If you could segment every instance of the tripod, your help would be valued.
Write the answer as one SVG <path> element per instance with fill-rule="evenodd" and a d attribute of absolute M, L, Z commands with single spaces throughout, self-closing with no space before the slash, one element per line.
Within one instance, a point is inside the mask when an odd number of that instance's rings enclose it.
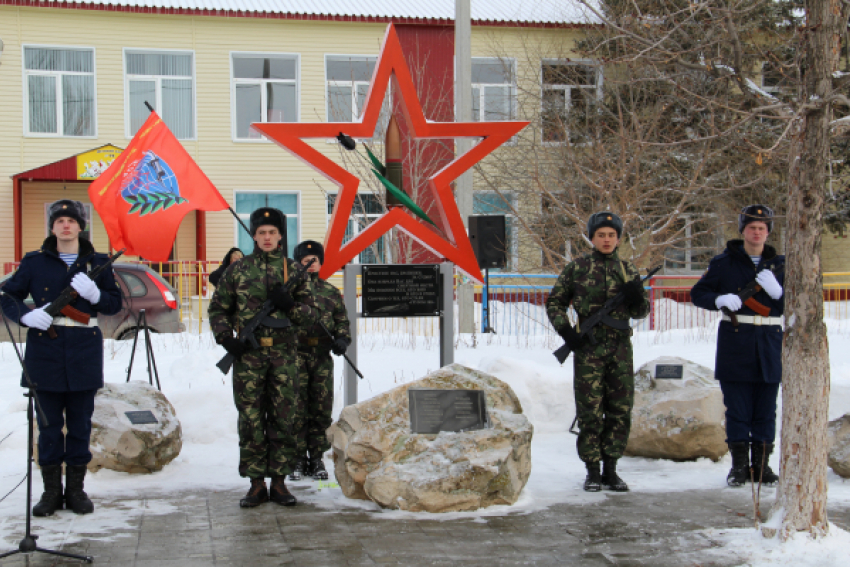
<path fill-rule="evenodd" d="M 160 383 L 152 346 L 150 334 L 150 330 L 146 322 L 146 314 L 144 309 L 141 309 L 137 321 L 137 327 L 131 351 L 131 356 L 127 372 L 127 382 L 130 381 L 135 352 L 139 336 L 140 329 L 143 329 L 146 347 L 147 366 L 150 386 L 153 386 L 153 380 L 155 376 L 157 388 L 161 391 Z"/>
<path fill-rule="evenodd" d="M 29 389 L 24 395 L 28 400 L 27 416 L 28 432 L 27 459 L 27 485 L 26 508 L 26 529 L 24 538 L 20 541 L 18 549 L 0 555 L 0 559 L 20 553 L 27 554 L 38 552 L 80 560 L 89 563 L 93 563 L 93 557 L 77 555 L 38 547 L 36 543 L 38 536 L 31 533 L 32 470 L 34 440 L 33 436 L 34 422 L 34 403 L 37 403 L 37 396 L 25 365 L 5 317 L 4 321 L 22 368 Z M 46 425 L 47 421 L 42 413 L 42 420 Z"/>

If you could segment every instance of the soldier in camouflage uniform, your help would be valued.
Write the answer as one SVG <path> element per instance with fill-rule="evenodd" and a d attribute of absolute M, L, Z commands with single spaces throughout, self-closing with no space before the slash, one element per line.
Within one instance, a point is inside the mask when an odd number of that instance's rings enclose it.
<path fill-rule="evenodd" d="M 574 390 L 578 423 L 580 431 L 577 443 L 579 457 L 585 462 L 588 472 L 584 487 L 585 491 L 599 491 L 604 486 L 613 491 L 628 491 L 628 485 L 616 474 L 616 462 L 623 454 L 629 435 L 634 394 L 633 357 L 629 319 L 643 318 L 649 313 L 649 304 L 636 268 L 629 262 L 620 259 L 617 252 L 623 226 L 620 218 L 613 213 L 603 212 L 591 216 L 587 226 L 587 234 L 594 247 L 593 252 L 568 264 L 560 275 L 547 300 L 546 306 L 549 320 L 574 353 Z M 613 320 L 610 324 L 602 323 L 593 330 L 596 346 L 580 338 L 580 323 L 598 310 L 605 302 L 623 289 L 626 300 L 609 315 Z M 566 313 L 571 303 L 580 320 L 574 329 Z M 600 474 L 600 460 L 605 466 Z"/>
<path fill-rule="evenodd" d="M 240 451 L 239 474 L 251 478 L 251 488 L 239 504 L 243 507 L 253 507 L 271 500 L 281 505 L 294 506 L 296 501 L 284 484 L 285 476 L 291 472 L 298 457 L 296 437 L 300 429 L 300 407 L 297 344 L 296 330 L 298 326 L 310 326 L 316 321 L 317 315 L 307 283 L 303 283 L 290 292 L 280 287 L 297 269 L 297 264 L 285 256 L 281 244 L 285 228 L 285 216 L 278 209 L 260 208 L 250 215 L 250 231 L 256 243 L 254 252 L 231 266 L 223 275 L 209 306 L 210 324 L 217 342 L 236 358 L 233 375 L 234 401 L 238 411 L 238 427 Z M 267 323 L 259 327 L 255 334 L 261 346 L 257 351 L 234 336 L 261 308 L 266 299 L 271 299 L 276 309 L 269 316 L 282 324 Z M 270 495 L 266 488 L 265 477 L 272 478 Z M 284 327 L 286 317 L 294 326 Z"/>
<path fill-rule="evenodd" d="M 341 294 L 336 287 L 317 276 L 324 259 L 323 246 L 317 242 L 308 240 L 298 245 L 294 252 L 294 259 L 304 264 L 316 259 L 309 269 L 311 290 L 315 306 L 319 313 L 319 320 L 311 326 L 298 327 L 301 390 L 306 414 L 303 419 L 303 426 L 298 438 L 298 447 L 301 458 L 300 465 L 289 477 L 297 481 L 305 468 L 308 475 L 320 480 L 326 480 L 328 475 L 321 457 L 330 447 L 325 430 L 332 424 L 334 373 L 334 362 L 330 354 L 342 355 L 351 343 L 349 322 Z M 330 333 L 332 338 L 322 328 L 322 323 Z"/>

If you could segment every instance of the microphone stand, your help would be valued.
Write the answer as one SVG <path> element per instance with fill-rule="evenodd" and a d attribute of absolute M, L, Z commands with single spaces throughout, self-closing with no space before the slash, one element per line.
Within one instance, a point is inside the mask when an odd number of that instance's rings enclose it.
<path fill-rule="evenodd" d="M 30 554 L 37 552 L 79 560 L 88 563 L 93 563 L 93 556 L 84 556 L 38 547 L 36 541 L 39 537 L 31 532 L 32 469 L 34 441 L 33 437 L 34 421 L 34 403 L 46 426 L 47 422 L 39 403 L 34 385 L 31 380 L 10 328 L 8 321 L 4 314 L 3 319 L 12 344 L 23 370 L 28 390 L 24 395 L 28 400 L 27 416 L 28 424 L 27 467 L 27 485 L 25 534 L 17 549 L 0 555 L 0 559 L 17 554 Z"/>

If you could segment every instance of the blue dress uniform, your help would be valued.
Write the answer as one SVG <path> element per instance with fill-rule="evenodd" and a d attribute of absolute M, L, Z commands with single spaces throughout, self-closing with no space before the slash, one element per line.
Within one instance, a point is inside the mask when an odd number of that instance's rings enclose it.
<path fill-rule="evenodd" d="M 44 424 L 39 415 L 39 465 L 86 465 L 92 460 L 89 444 L 95 393 L 103 384 L 103 336 L 98 326 L 67 326 L 53 324 L 58 337 L 52 340 L 45 331 L 29 327 L 27 334 L 25 365 L 35 386 L 40 404 L 49 425 Z M 79 253 L 76 261 L 70 267 L 58 256 L 56 236 L 49 236 L 39 250 L 26 254 L 17 271 L 3 286 L 2 306 L 5 316 L 20 324 L 20 318 L 31 310 L 23 302 L 30 295 L 37 308 L 54 301 L 77 273 L 84 273 L 108 260 L 108 255 L 96 253 L 89 240 L 79 239 Z M 94 318 L 99 314 L 110 315 L 119 312 L 123 303 L 121 293 L 111 268 L 106 268 L 94 282 L 101 291 L 98 303 L 92 304 L 79 296 L 72 306 Z M 67 436 L 62 433 L 63 425 L 67 427 Z M 28 387 L 22 375 L 21 386 Z"/>
<path fill-rule="evenodd" d="M 719 380 L 726 408 L 726 424 L 727 442 L 732 450 L 734 464 L 736 447 L 741 447 L 744 455 L 753 445 L 753 467 L 758 471 L 772 450 L 776 431 L 776 402 L 782 373 L 781 356 L 783 330 L 779 319 L 784 313 L 784 295 L 774 300 L 762 289 L 752 298 L 770 309 L 768 317 L 761 317 L 745 304 L 734 314 L 741 319 L 736 327 L 725 314 L 718 329 L 715 369 L 715 378 Z M 759 271 L 785 265 L 785 257 L 777 254 L 773 246 L 765 245 L 757 267 L 744 249 L 742 240 L 731 240 L 723 253 L 713 258 L 707 270 L 690 292 L 693 305 L 717 312 L 716 300 L 719 296 L 738 292 L 755 279 Z M 775 277 L 784 288 L 784 270 Z"/>

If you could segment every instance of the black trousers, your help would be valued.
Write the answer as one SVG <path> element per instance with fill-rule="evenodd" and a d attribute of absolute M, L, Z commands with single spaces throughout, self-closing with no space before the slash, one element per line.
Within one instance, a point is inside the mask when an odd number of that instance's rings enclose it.
<path fill-rule="evenodd" d="M 777 399 L 780 383 L 775 384 L 760 382 L 733 382 L 720 380 L 720 384 L 726 408 L 726 421 L 727 443 L 744 442 L 760 442 L 774 443 L 776 428 L 776 413 Z"/>
<path fill-rule="evenodd" d="M 38 461 L 40 466 L 47 466 L 65 463 L 69 465 L 86 465 L 91 461 L 92 457 L 89 447 L 91 432 L 91 420 L 94 409 L 94 401 L 97 390 L 74 392 L 52 392 L 39 390 L 37 393 L 40 404 L 49 425 L 44 423 L 41 415 L 37 411 L 39 429 L 38 446 Z M 63 427 L 67 427 L 67 434 L 63 433 Z"/>

